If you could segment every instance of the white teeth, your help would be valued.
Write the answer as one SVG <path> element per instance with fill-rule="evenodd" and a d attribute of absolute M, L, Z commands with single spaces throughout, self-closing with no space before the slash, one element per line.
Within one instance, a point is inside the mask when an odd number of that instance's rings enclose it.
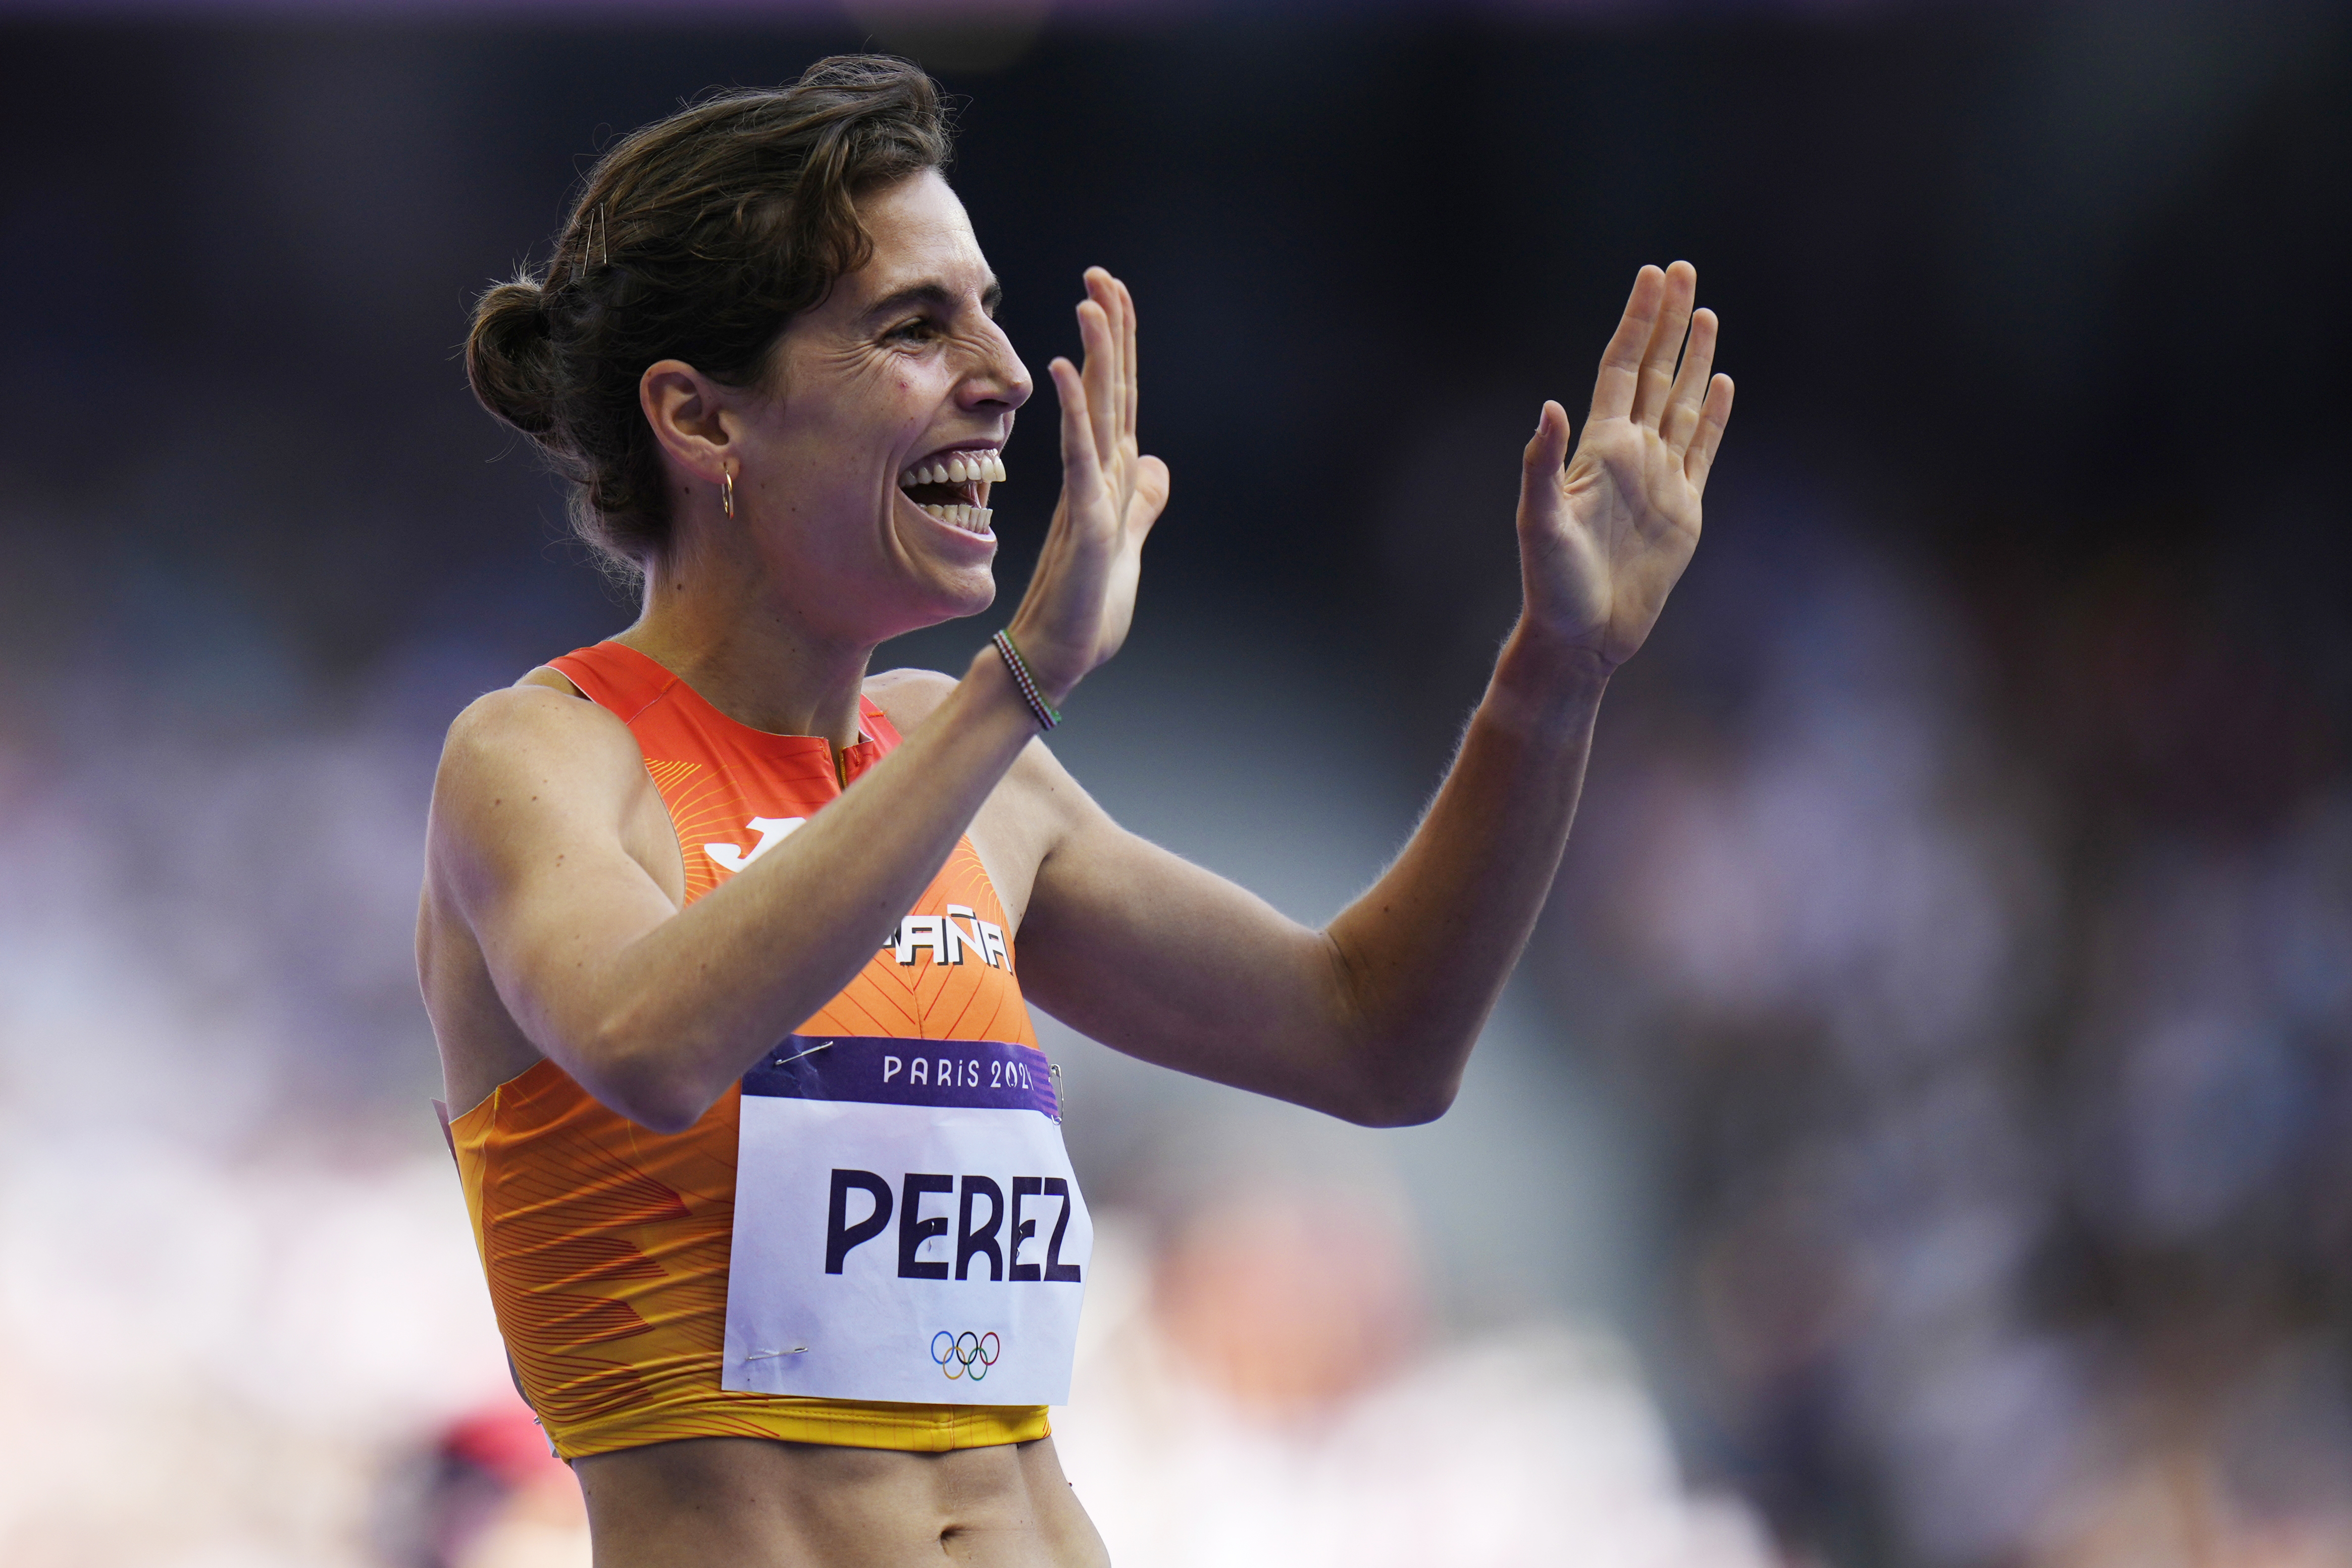
<path fill-rule="evenodd" d="M 976 534 L 990 534 L 992 508 L 954 504 L 924 504 L 920 509 L 941 521 Z"/>
<path fill-rule="evenodd" d="M 952 455 L 943 460 L 917 465 L 901 472 L 898 482 L 902 488 L 928 484 L 1002 483 L 1007 476 L 1000 453 L 988 452 Z"/>

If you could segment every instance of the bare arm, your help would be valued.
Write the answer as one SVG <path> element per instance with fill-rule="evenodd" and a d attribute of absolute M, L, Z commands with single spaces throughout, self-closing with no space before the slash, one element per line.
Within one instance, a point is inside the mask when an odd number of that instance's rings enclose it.
<path fill-rule="evenodd" d="M 1405 850 L 1378 882 L 1320 933 L 1290 921 L 1243 891 L 1123 831 L 1065 779 L 1027 791 L 1058 814 L 1062 831 L 1041 867 L 1023 936 L 1024 984 L 1048 1009 L 1097 1038 L 1150 1060 L 1373 1124 L 1429 1120 L 1450 1104 L 1475 1040 L 1520 953 L 1556 873 L 1577 803 L 1599 701 L 1612 670 L 1639 647 L 1697 541 L 1700 497 L 1731 405 L 1728 379 L 1710 378 L 1715 318 L 1691 309 L 1696 275 L 1680 263 L 1669 274 L 1644 267 L 1603 361 L 1587 430 L 1571 464 L 1565 413 L 1548 402 L 1526 455 L 1518 522 L 1527 604 L 1442 789 Z"/>
<path fill-rule="evenodd" d="M 1298 924 L 1234 884 L 1124 831 L 1065 779 L 1070 827 L 1043 866 L 1021 936 L 1023 986 L 1042 1006 L 1080 1030 L 1144 1059 L 1372 1125 L 1429 1121 L 1450 1103 L 1472 1044 L 1518 956 L 1551 883 L 1572 817 L 1603 679 L 1551 665 L 1515 638 L 1424 821 L 1386 874 L 1321 932 Z"/>

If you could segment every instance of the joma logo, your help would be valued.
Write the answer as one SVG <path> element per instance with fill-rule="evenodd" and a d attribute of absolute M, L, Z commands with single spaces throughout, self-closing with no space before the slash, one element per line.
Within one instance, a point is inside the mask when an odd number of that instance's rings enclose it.
<path fill-rule="evenodd" d="M 774 819 L 755 817 L 746 826 L 761 836 L 747 854 L 739 844 L 731 842 L 713 842 L 703 845 L 704 852 L 715 862 L 731 873 L 740 873 L 804 822 L 804 818 Z"/>

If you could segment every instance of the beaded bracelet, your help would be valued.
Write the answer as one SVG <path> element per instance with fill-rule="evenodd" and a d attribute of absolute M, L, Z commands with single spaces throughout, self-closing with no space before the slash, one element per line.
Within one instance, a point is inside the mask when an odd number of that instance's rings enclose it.
<path fill-rule="evenodd" d="M 992 639 L 992 644 L 997 648 L 1014 684 L 1044 731 L 1050 731 L 1058 725 L 1060 716 L 1055 709 L 1046 703 L 1030 671 L 1006 631 L 999 630 Z"/>

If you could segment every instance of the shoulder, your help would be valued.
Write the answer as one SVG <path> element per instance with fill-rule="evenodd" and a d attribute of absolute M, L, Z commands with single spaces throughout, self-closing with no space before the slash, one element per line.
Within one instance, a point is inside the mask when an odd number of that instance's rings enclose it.
<path fill-rule="evenodd" d="M 566 682 L 561 689 L 535 673 L 516 685 L 483 695 L 461 711 L 450 726 L 444 743 L 444 768 L 452 761 L 477 762 L 552 748 L 567 751 L 582 747 L 588 755 L 625 750 L 635 760 L 637 744 L 625 725 L 609 711 L 576 694 Z"/>
<path fill-rule="evenodd" d="M 959 684 L 955 678 L 939 671 L 915 668 L 898 668 L 869 675 L 863 685 L 863 694 L 878 706 L 902 734 L 907 733 L 929 716 Z"/>
<path fill-rule="evenodd" d="M 909 734 L 947 699 L 960 684 L 955 677 L 935 671 L 905 667 L 867 677 L 863 693 L 878 706 L 901 734 Z M 1069 777 L 1041 737 L 1028 743 L 1007 774 L 1007 781 L 1017 786 L 1050 785 Z"/>
<path fill-rule="evenodd" d="M 1073 778 L 1041 737 L 1028 742 L 1005 775 L 983 812 L 993 839 L 1015 833 L 1040 855 L 1064 844 L 1074 831 L 1108 824 L 1100 809 Z M 944 702 L 960 683 L 955 677 L 928 669 L 897 669 L 868 677 L 864 691 L 903 734 L 910 734 Z"/>
<path fill-rule="evenodd" d="M 533 672 L 533 676 L 476 699 L 450 724 L 433 791 L 436 827 L 464 831 L 493 812 L 509 820 L 520 814 L 506 808 L 536 805 L 552 809 L 629 799 L 646 779 L 641 753 L 634 736 L 618 718 L 594 703 L 558 687 Z"/>

